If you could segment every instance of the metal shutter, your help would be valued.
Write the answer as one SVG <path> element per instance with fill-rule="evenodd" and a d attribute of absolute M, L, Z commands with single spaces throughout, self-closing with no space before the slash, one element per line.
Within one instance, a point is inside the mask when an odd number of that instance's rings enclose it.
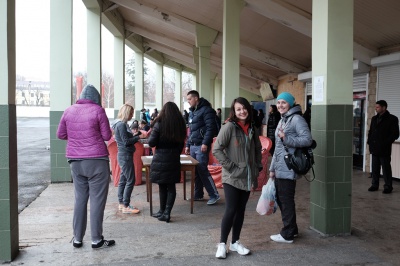
<path fill-rule="evenodd" d="M 388 105 L 388 111 L 399 118 L 400 116 L 400 64 L 395 65 L 390 65 L 386 66 L 378 67 L 378 78 L 377 83 L 378 81 L 377 94 L 377 100 L 385 100 Z"/>
<path fill-rule="evenodd" d="M 366 73 L 362 74 L 358 74 L 353 76 L 353 92 L 365 91 L 367 90 L 368 80 L 368 74 L 364 74 Z"/>

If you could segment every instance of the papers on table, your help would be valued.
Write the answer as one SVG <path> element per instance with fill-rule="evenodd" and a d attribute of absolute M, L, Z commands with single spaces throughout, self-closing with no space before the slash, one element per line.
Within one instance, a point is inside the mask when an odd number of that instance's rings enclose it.
<path fill-rule="evenodd" d="M 154 157 L 152 156 L 145 156 L 145 158 L 152 159 Z"/>
<path fill-rule="evenodd" d="M 180 160 L 181 164 L 189 164 L 192 162 L 189 160 L 181 160 L 181 162 Z"/>
<path fill-rule="evenodd" d="M 180 157 L 183 158 L 187 158 L 188 156 L 184 154 L 181 154 Z"/>

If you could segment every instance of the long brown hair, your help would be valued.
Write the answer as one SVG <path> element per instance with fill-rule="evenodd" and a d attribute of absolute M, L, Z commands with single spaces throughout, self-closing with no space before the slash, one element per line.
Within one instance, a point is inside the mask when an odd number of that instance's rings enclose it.
<path fill-rule="evenodd" d="M 177 106 L 174 102 L 168 102 L 164 104 L 164 105 L 159 114 L 155 119 L 154 124 L 159 121 L 160 129 L 160 138 L 166 141 L 175 142 L 183 142 L 186 137 L 186 123 Z"/>
<path fill-rule="evenodd" d="M 253 119 L 253 114 L 251 106 L 247 99 L 246 99 L 242 97 L 237 97 L 239 98 L 234 99 L 231 105 L 230 112 L 230 114 L 228 118 L 228 121 L 232 121 L 237 122 L 240 120 L 236 117 L 235 113 L 235 109 L 234 107 L 235 103 L 238 103 L 244 106 L 248 113 L 248 115 L 246 119 L 245 124 L 251 124 L 251 123 Z"/>

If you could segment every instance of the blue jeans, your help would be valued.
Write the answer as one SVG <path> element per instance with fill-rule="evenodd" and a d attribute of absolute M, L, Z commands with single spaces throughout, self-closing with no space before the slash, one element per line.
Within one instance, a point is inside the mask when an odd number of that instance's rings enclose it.
<path fill-rule="evenodd" d="M 209 159 L 209 148 L 205 154 L 201 150 L 201 146 L 191 145 L 190 148 L 190 156 L 197 160 L 200 163 L 196 166 L 195 177 L 195 185 L 194 198 L 204 198 L 204 193 L 203 188 L 205 188 L 210 198 L 215 198 L 219 196 L 218 192 L 213 179 L 207 167 Z"/>
<path fill-rule="evenodd" d="M 117 157 L 118 163 L 121 169 L 120 178 L 118 186 L 118 199 L 120 204 L 124 204 L 125 206 L 126 207 L 130 205 L 130 200 L 133 189 L 135 182 L 135 174 L 133 160 L 133 153 L 132 155 L 128 154 L 125 154 L 121 155 L 119 153 Z"/>

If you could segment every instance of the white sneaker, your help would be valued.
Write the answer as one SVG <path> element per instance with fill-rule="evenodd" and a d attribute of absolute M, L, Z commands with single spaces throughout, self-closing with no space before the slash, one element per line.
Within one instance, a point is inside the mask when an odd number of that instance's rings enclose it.
<path fill-rule="evenodd" d="M 272 240 L 279 243 L 293 243 L 293 240 L 287 240 L 283 238 L 280 234 L 275 234 L 277 235 L 271 235 L 270 238 Z"/>
<path fill-rule="evenodd" d="M 250 250 L 243 246 L 244 245 L 239 242 L 241 241 L 236 241 L 233 245 L 231 242 L 229 249 L 229 250 L 238 252 L 238 254 L 242 255 L 246 255 L 250 253 Z"/>
<path fill-rule="evenodd" d="M 221 259 L 225 259 L 226 257 L 227 250 L 226 249 L 226 244 L 224 243 L 219 243 L 217 246 L 216 258 Z"/>

